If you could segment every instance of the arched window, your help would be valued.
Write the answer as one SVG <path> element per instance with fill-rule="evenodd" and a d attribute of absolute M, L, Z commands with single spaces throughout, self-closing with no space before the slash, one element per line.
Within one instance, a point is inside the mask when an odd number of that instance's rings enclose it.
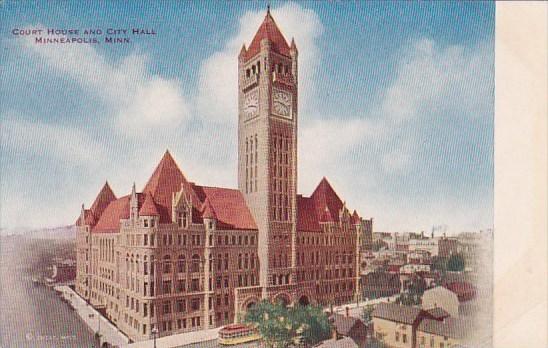
<path fill-rule="evenodd" d="M 186 271 L 186 259 L 185 255 L 179 255 L 178 258 L 177 269 L 178 273 L 182 273 Z"/>
<path fill-rule="evenodd" d="M 165 255 L 163 259 L 163 273 L 171 273 L 171 259 L 170 255 Z"/>

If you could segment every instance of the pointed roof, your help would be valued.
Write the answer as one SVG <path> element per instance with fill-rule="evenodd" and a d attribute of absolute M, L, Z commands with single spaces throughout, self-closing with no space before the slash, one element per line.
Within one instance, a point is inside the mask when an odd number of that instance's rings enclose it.
<path fill-rule="evenodd" d="M 330 211 L 326 206 L 325 209 L 320 218 L 320 222 L 334 222 L 335 220 L 333 217 L 333 216 Z"/>
<path fill-rule="evenodd" d="M 92 205 L 90 209 L 94 213 L 95 218 L 99 218 L 110 202 L 116 200 L 116 197 L 109 185 L 107 180 L 103 186 L 101 190 Z"/>
<path fill-rule="evenodd" d="M 280 30 L 272 17 L 269 9 L 268 9 L 264 19 L 249 46 L 249 48 L 246 53 L 246 59 L 250 59 L 260 52 L 261 44 L 262 39 L 267 39 L 270 41 L 272 50 L 277 53 L 282 55 L 289 56 L 290 49 L 288 44 Z"/>
<path fill-rule="evenodd" d="M 152 196 L 150 193 L 146 193 L 145 196 L 144 202 L 139 211 L 139 215 L 144 216 L 158 216 L 160 215 L 157 208 Z"/>
<path fill-rule="evenodd" d="M 324 177 L 318 185 L 311 196 L 311 197 L 315 204 L 318 216 L 323 217 L 327 209 L 333 221 L 338 222 L 339 220 L 339 212 L 343 207 L 343 203 L 334 190 L 326 178 Z"/>
<path fill-rule="evenodd" d="M 215 211 L 209 199 L 210 198 L 206 198 L 202 206 L 202 217 L 204 218 L 213 219 L 217 219 L 217 216 Z"/>
<path fill-rule="evenodd" d="M 94 201 L 90 209 L 84 209 L 84 224 L 86 225 L 93 226 L 100 218 L 104 211 L 110 203 L 117 199 L 109 185 L 107 180 L 103 186 Z M 76 225 L 81 225 L 81 217 L 79 217 L 76 222 Z"/>
<path fill-rule="evenodd" d="M 354 210 L 352 215 L 351 218 L 351 222 L 354 224 L 359 224 L 360 220 L 359 214 L 358 214 L 356 210 Z"/>
<path fill-rule="evenodd" d="M 171 216 L 172 213 L 171 209 L 172 197 L 173 192 L 177 192 L 183 187 L 185 191 L 190 193 L 192 198 L 194 194 L 191 186 L 184 176 L 171 155 L 167 149 L 164 155 L 152 175 L 143 189 L 143 193 L 152 195 L 159 213 L 161 223 L 167 223 L 172 221 Z M 197 200 L 193 199 L 194 203 Z"/>

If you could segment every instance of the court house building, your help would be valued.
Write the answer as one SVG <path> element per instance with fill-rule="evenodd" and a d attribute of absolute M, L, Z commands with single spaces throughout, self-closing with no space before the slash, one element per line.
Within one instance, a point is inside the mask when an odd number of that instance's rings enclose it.
<path fill-rule="evenodd" d="M 128 195 L 116 196 L 107 182 L 89 209 L 83 206 L 78 220 L 76 291 L 107 317 L 134 341 L 149 339 L 154 328 L 160 336 L 217 327 L 238 321 L 248 308 L 266 298 L 290 305 L 335 305 L 355 301 L 360 291 L 359 270 L 361 251 L 370 247 L 372 240 L 372 219 L 364 219 L 346 206 L 325 177 L 309 197 L 297 193 L 298 52 L 295 40 L 287 43 L 269 11 L 248 47 L 243 46 L 238 57 L 238 129 L 238 189 L 202 186 L 187 180 L 170 153 L 166 152 L 143 189 L 138 191 L 134 184 Z"/>

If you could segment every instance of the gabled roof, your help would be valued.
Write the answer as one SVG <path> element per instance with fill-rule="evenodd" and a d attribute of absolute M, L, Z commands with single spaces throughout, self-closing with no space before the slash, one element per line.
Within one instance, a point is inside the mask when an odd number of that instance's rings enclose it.
<path fill-rule="evenodd" d="M 214 212 L 217 219 L 217 227 L 229 229 L 254 230 L 258 228 L 247 205 L 242 194 L 239 190 L 215 187 L 211 187 L 192 185 L 193 190 L 200 201 L 203 202 L 209 201 L 209 204 Z"/>
<path fill-rule="evenodd" d="M 290 47 L 284 37 L 274 20 L 270 13 L 269 9 L 263 21 L 250 44 L 248 49 L 246 53 L 246 60 L 250 59 L 260 52 L 261 44 L 262 39 L 267 39 L 270 41 L 272 50 L 277 53 L 282 55 L 289 56 Z"/>
<path fill-rule="evenodd" d="M 335 328 L 338 333 L 345 336 L 349 336 L 351 330 L 357 326 L 364 326 L 363 322 L 359 319 L 351 316 L 347 316 L 339 314 L 333 314 L 330 318 L 332 321 Z"/>
<path fill-rule="evenodd" d="M 442 320 L 423 319 L 418 326 L 417 330 L 422 332 L 459 339 L 466 338 L 471 330 L 473 326 L 473 321 L 469 320 L 465 320 L 456 318 L 446 318 Z"/>
<path fill-rule="evenodd" d="M 150 193 L 145 193 L 145 198 L 143 204 L 140 209 L 139 211 L 139 215 L 144 216 L 158 216 L 160 215 L 157 208 L 152 196 Z"/>
<path fill-rule="evenodd" d="M 93 226 L 100 218 L 103 212 L 106 208 L 112 201 L 116 200 L 116 197 L 113 192 L 107 181 L 105 183 L 94 201 L 89 209 L 85 209 L 84 213 L 85 225 Z M 79 217 L 75 224 L 77 225 L 81 225 L 81 217 Z"/>
<path fill-rule="evenodd" d="M 108 205 L 113 201 L 116 200 L 116 197 L 109 185 L 107 181 L 105 183 L 92 205 L 90 209 L 94 213 L 95 218 L 99 218 Z"/>
<path fill-rule="evenodd" d="M 202 206 L 202 218 L 207 219 L 217 219 L 217 216 L 213 207 L 208 197 L 207 199 L 207 196 Z"/>
<path fill-rule="evenodd" d="M 199 186 L 187 181 L 170 154 L 167 150 L 162 159 L 144 188 L 143 193 L 137 193 L 139 214 L 146 216 L 160 216 L 160 223 L 171 223 L 172 199 L 173 193 L 181 191 L 181 186 L 190 200 L 192 207 L 193 222 L 201 223 L 204 217 L 216 216 L 218 228 L 249 230 L 257 229 L 255 222 L 246 204 L 243 196 L 239 190 L 214 187 Z M 105 208 L 93 231 L 98 233 L 119 231 L 121 219 L 128 219 L 130 215 L 130 204 L 131 194 L 118 199 L 111 201 Z"/>
<path fill-rule="evenodd" d="M 415 322 L 422 312 L 420 308 L 413 307 L 409 306 L 405 306 L 391 303 L 381 303 L 377 305 L 372 313 L 372 317 L 384 319 L 391 321 L 402 323 L 410 325 Z"/>
<path fill-rule="evenodd" d="M 314 191 L 311 196 L 314 202 L 316 207 L 317 215 L 321 217 L 325 212 L 326 208 L 328 209 L 331 216 L 335 222 L 339 222 L 339 212 L 343 207 L 343 203 L 334 190 L 326 178 L 324 177 L 318 185 Z"/>
<path fill-rule="evenodd" d="M 312 232 L 316 231 L 321 231 L 321 228 L 314 203 L 312 199 L 308 197 L 304 197 L 301 195 L 297 195 L 297 231 L 308 231 Z"/>
<path fill-rule="evenodd" d="M 142 193 L 151 194 L 154 199 L 158 211 L 160 216 L 160 223 L 168 223 L 172 221 L 171 212 L 172 196 L 173 192 L 177 192 L 181 189 L 181 185 L 188 192 L 193 195 L 191 186 L 182 173 L 171 155 L 167 150 L 163 157 L 145 186 Z M 191 201 L 195 202 L 195 198 Z"/>

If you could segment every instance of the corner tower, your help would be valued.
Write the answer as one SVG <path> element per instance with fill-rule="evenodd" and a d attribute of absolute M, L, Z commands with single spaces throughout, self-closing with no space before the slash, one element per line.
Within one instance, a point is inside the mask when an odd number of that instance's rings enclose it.
<path fill-rule="evenodd" d="M 297 66 L 298 52 L 294 39 L 289 46 L 268 10 L 264 19 L 248 48 L 244 44 L 240 52 L 238 62 L 239 75 L 238 86 L 238 184 L 254 217 L 259 229 L 259 240 L 260 284 L 263 290 L 263 297 L 294 282 L 296 215 L 298 96 L 298 71 Z"/>

